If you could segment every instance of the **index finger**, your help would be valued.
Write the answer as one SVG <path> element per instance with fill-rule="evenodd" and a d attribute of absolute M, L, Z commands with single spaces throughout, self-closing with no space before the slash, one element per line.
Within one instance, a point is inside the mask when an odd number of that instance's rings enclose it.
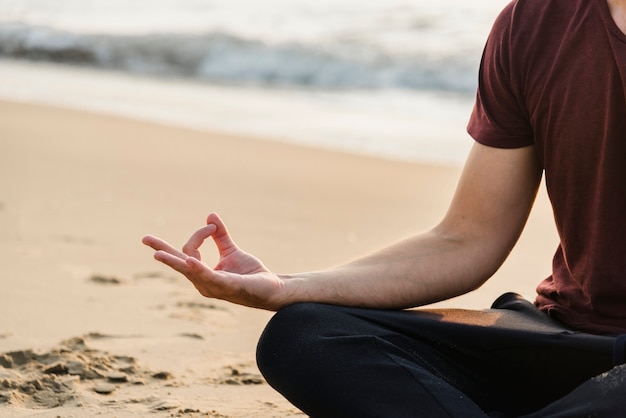
<path fill-rule="evenodd" d="M 215 233 L 217 229 L 216 225 L 212 224 L 208 224 L 195 232 L 192 235 L 183 247 L 183 252 L 187 255 L 195 258 L 201 261 L 201 254 L 199 249 L 207 238 L 211 236 Z"/>

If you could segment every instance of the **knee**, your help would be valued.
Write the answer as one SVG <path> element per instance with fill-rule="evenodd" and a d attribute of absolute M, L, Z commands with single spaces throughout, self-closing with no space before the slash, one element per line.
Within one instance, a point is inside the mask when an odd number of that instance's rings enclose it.
<path fill-rule="evenodd" d="M 312 303 L 299 303 L 282 309 L 275 314 L 268 323 L 259 340 L 257 348 L 257 359 L 261 367 L 265 364 L 272 363 L 275 359 L 282 362 L 287 361 L 291 355 L 297 356 L 300 351 L 316 339 L 315 331 L 317 319 L 319 312 L 325 306 Z"/>
<path fill-rule="evenodd" d="M 321 341 L 327 333 L 329 326 L 334 322 L 328 319 L 337 313 L 333 311 L 339 307 L 314 303 L 299 303 L 282 309 L 276 313 L 268 323 L 259 340 L 257 347 L 257 365 L 268 381 L 274 376 L 284 373 L 291 374 L 301 367 L 306 367 L 307 359 L 312 360 L 316 353 L 321 354 L 322 346 Z"/>

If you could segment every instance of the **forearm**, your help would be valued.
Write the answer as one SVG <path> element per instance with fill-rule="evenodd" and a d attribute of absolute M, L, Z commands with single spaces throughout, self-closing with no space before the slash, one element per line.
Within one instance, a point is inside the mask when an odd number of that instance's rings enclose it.
<path fill-rule="evenodd" d="M 370 255 L 341 266 L 323 271 L 292 275 L 283 275 L 284 285 L 281 306 L 304 301 L 377 308 L 404 308 L 418 306 L 450 298 L 470 291 L 481 285 L 494 271 L 494 262 L 486 257 L 479 245 L 468 241 L 450 237 L 436 229 L 401 242 Z"/>

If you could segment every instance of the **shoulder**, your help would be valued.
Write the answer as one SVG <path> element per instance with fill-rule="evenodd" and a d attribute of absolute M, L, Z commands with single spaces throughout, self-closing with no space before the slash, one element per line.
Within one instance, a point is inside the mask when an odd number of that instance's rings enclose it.
<path fill-rule="evenodd" d="M 512 0 L 505 8 L 505 10 L 510 10 L 517 15 L 521 14 L 529 16 L 553 12 L 558 13 L 562 15 L 576 12 L 574 11 L 585 9 L 591 6 L 598 1 L 607 1 L 605 0 Z"/>
<path fill-rule="evenodd" d="M 562 28 L 569 25 L 572 19 L 582 18 L 588 15 L 590 10 L 595 9 L 596 3 L 607 0 L 514 0 L 506 6 L 498 18 L 502 23 L 507 23 L 517 28 L 530 28 L 549 29 L 554 27 L 558 27 Z"/>
<path fill-rule="evenodd" d="M 603 0 L 514 0 L 506 6 L 495 21 L 490 37 L 495 39 L 498 45 L 507 49 L 514 55 L 520 55 L 521 59 L 527 54 L 551 53 L 550 48 L 556 47 L 564 37 L 579 36 L 581 27 L 586 27 L 589 20 L 589 16 L 593 16 L 597 10 L 597 4 Z"/>

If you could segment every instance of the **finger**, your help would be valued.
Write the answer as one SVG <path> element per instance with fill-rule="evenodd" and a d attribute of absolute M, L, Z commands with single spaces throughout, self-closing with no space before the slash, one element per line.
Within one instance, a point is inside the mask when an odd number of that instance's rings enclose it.
<path fill-rule="evenodd" d="M 211 235 L 216 245 L 221 256 L 224 256 L 238 249 L 237 245 L 235 243 L 232 239 L 225 225 L 219 216 L 215 213 L 210 213 L 207 218 L 207 224 L 212 224 L 216 226 L 216 231 Z"/>
<path fill-rule="evenodd" d="M 209 237 L 215 232 L 217 227 L 213 224 L 210 224 L 202 228 L 201 228 L 194 233 L 183 247 L 183 253 L 191 257 L 194 257 L 200 260 L 201 256 L 199 249 L 205 240 Z"/>
<path fill-rule="evenodd" d="M 185 261 L 186 264 L 190 271 L 197 274 L 198 273 L 204 273 L 211 270 L 208 266 L 200 261 L 200 260 L 193 257 L 188 257 Z"/>
<path fill-rule="evenodd" d="M 205 296 L 211 296 L 210 289 L 207 287 L 205 282 L 207 277 L 212 277 L 213 271 L 207 266 L 199 260 L 192 257 L 188 257 L 184 260 L 162 251 L 157 251 L 154 256 L 154 258 L 175 270 L 185 276 L 188 280 L 192 282 L 197 289 Z"/>
<path fill-rule="evenodd" d="M 188 265 L 186 263 L 187 256 L 185 255 L 185 259 L 171 254 L 165 251 L 160 250 L 155 252 L 154 257 L 156 260 L 172 268 L 182 274 L 186 275 L 189 271 Z"/>
<path fill-rule="evenodd" d="M 142 243 L 152 248 L 156 251 L 163 251 L 184 260 L 187 256 L 165 241 L 155 236 L 148 235 L 142 238 Z"/>
<path fill-rule="evenodd" d="M 233 287 L 233 281 L 225 282 L 220 272 L 213 270 L 200 261 L 190 256 L 186 261 L 191 273 L 187 275 L 187 277 L 201 294 L 207 297 L 216 297 L 223 298 L 224 292 Z M 232 293 L 232 291 L 226 293 Z"/>

